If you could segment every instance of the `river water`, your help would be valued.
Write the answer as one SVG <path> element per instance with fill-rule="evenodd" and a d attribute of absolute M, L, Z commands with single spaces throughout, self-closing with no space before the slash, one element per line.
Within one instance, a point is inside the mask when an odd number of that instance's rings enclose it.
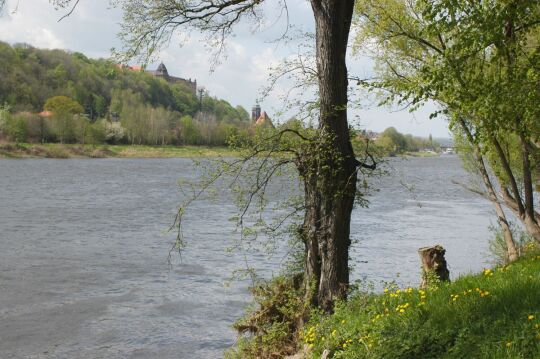
<path fill-rule="evenodd" d="M 278 272 L 283 258 L 283 249 L 278 246 L 277 254 L 269 258 L 261 252 L 249 253 L 228 250 L 238 239 L 231 217 L 237 209 L 227 188 L 222 188 L 213 199 L 206 198 L 195 203 L 187 214 L 185 234 L 188 244 L 181 258 L 174 253 L 170 267 L 166 258 L 175 235 L 166 231 L 171 224 L 177 207 L 186 196 L 179 190 L 178 179 L 196 179 L 198 171 L 190 159 L 74 159 L 64 160 L 42 159 L 14 160 L 2 159 L 0 163 L 0 358 L 221 358 L 224 349 L 234 344 L 236 336 L 230 326 L 242 313 L 250 299 L 247 289 L 248 280 L 231 280 L 232 275 L 246 260 L 266 277 Z M 465 181 L 466 176 L 456 156 L 444 156 L 435 158 L 394 159 L 389 164 L 390 176 L 372 180 L 377 191 L 370 196 L 371 207 L 357 209 L 353 212 L 351 261 L 354 265 L 353 279 L 365 277 L 378 283 L 395 279 L 402 285 L 417 285 L 419 281 L 419 261 L 416 249 L 426 245 L 441 244 L 445 247 L 452 276 L 481 269 L 488 261 L 489 224 L 493 217 L 489 203 L 454 184 L 452 180 Z"/>

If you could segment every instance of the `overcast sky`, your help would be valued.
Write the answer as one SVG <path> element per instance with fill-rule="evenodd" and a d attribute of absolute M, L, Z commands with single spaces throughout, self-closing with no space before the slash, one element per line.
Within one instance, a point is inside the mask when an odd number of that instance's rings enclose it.
<path fill-rule="evenodd" d="M 284 30 L 285 18 L 279 16 L 275 2 L 268 1 L 264 13 L 268 15 L 259 31 L 253 32 L 253 24 L 246 23 L 236 29 L 235 35 L 228 40 L 227 57 L 212 71 L 212 56 L 204 45 L 204 37 L 194 33 L 181 45 L 179 40 L 173 40 L 168 48 L 161 51 L 154 62 L 148 65 L 148 69 L 154 69 L 160 61 L 164 62 L 172 76 L 196 79 L 199 86 L 206 88 L 211 95 L 229 101 L 233 106 L 241 105 L 249 111 L 267 82 L 270 66 L 278 64 L 280 60 L 298 52 L 298 43 L 273 42 Z M 122 47 L 116 36 L 122 16 L 121 11 L 110 7 L 109 0 L 81 0 L 75 11 L 70 17 L 58 22 L 65 10 L 56 11 L 47 0 L 7 0 L 7 4 L 0 18 L 0 40 L 11 43 L 23 42 L 39 48 L 56 48 L 81 52 L 92 58 L 109 57 L 111 48 Z M 450 137 L 445 121 L 441 119 L 429 120 L 428 116 L 435 108 L 428 106 L 412 114 L 407 111 L 398 111 L 386 108 L 378 108 L 370 101 L 365 101 L 362 109 L 350 111 L 350 118 L 357 128 L 380 131 L 392 125 L 402 132 L 421 136 Z M 314 25 L 308 0 L 288 0 L 290 21 L 304 31 L 311 31 Z M 283 107 L 280 97 L 288 88 L 289 83 L 283 81 L 271 95 L 261 100 L 261 105 L 274 120 Z M 348 66 L 351 73 L 362 77 L 369 76 L 373 63 L 366 59 L 356 59 L 349 55 Z"/>

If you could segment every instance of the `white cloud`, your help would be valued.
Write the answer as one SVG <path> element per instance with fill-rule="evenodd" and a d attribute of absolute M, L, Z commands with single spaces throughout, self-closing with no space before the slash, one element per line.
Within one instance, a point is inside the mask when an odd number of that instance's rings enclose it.
<path fill-rule="evenodd" d="M 65 46 L 64 42 L 53 34 L 49 29 L 42 28 L 37 30 L 30 30 L 31 34 L 27 41 L 35 43 L 35 45 L 39 47 L 52 48 L 64 48 Z"/>
<path fill-rule="evenodd" d="M 40 18 L 39 14 L 43 14 L 41 10 L 43 4 L 37 3 L 33 13 L 29 13 L 24 5 L 28 5 L 23 1 L 17 9 L 13 1 L 8 1 L 6 5 L 5 14 L 0 20 L 0 34 L 2 34 L 1 40 L 13 43 L 28 43 L 36 47 L 51 48 L 63 48 L 66 44 L 47 26 L 47 22 Z"/>

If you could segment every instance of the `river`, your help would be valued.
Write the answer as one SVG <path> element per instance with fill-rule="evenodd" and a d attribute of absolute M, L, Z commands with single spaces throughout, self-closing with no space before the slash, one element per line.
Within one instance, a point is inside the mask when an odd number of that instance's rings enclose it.
<path fill-rule="evenodd" d="M 166 259 L 175 234 L 166 231 L 171 224 L 177 207 L 186 196 L 179 190 L 178 179 L 196 179 L 198 171 L 190 159 L 36 159 L 18 160 L 0 159 L 0 358 L 16 358 L 221 358 L 224 349 L 234 344 L 236 336 L 230 326 L 243 312 L 250 299 L 247 289 L 248 280 L 231 280 L 233 272 L 243 266 L 244 256 L 241 251 L 228 251 L 237 241 L 235 223 L 229 220 L 236 208 L 227 188 L 223 188 L 214 199 L 205 198 L 195 203 L 187 214 L 185 234 L 188 244 L 181 257 L 173 253 L 171 267 Z M 447 258 L 452 276 L 482 269 L 488 262 L 489 223 L 494 220 L 489 203 L 452 182 L 454 180 L 465 181 L 466 177 L 457 156 L 444 156 L 435 158 L 392 159 L 389 164 L 391 175 L 373 180 L 376 190 L 369 198 L 371 207 L 355 209 L 353 214 L 351 259 L 354 279 L 366 278 L 378 284 L 395 279 L 402 285 L 418 285 L 420 264 L 416 250 L 425 245 L 442 244 L 447 250 Z M 261 252 L 250 253 L 247 259 L 264 277 L 278 272 L 283 258 L 280 246 L 270 259 Z"/>

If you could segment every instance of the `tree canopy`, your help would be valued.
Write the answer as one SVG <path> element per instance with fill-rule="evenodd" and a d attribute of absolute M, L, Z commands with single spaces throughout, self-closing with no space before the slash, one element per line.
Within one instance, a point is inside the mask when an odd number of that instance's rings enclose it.
<path fill-rule="evenodd" d="M 359 30 L 357 45 L 370 50 L 378 62 L 377 78 L 364 84 L 378 91 L 388 100 L 415 107 L 427 101 L 435 101 L 441 109 L 432 116 L 445 115 L 455 135 L 464 137 L 472 147 L 480 167 L 487 161 L 500 185 L 498 192 L 489 197 L 496 203 L 502 201 L 523 223 L 531 235 L 540 241 L 539 217 L 535 205 L 533 183 L 538 177 L 537 169 L 540 156 L 538 141 L 540 134 L 538 122 L 540 97 L 539 75 L 540 63 L 538 42 L 540 38 L 540 6 L 537 1 L 508 1 L 496 0 L 470 1 L 447 1 L 368 0 L 356 3 L 356 23 Z M 489 175 L 484 171 L 483 177 L 487 187 L 492 187 Z M 499 216 L 500 223 L 506 220 Z"/>

